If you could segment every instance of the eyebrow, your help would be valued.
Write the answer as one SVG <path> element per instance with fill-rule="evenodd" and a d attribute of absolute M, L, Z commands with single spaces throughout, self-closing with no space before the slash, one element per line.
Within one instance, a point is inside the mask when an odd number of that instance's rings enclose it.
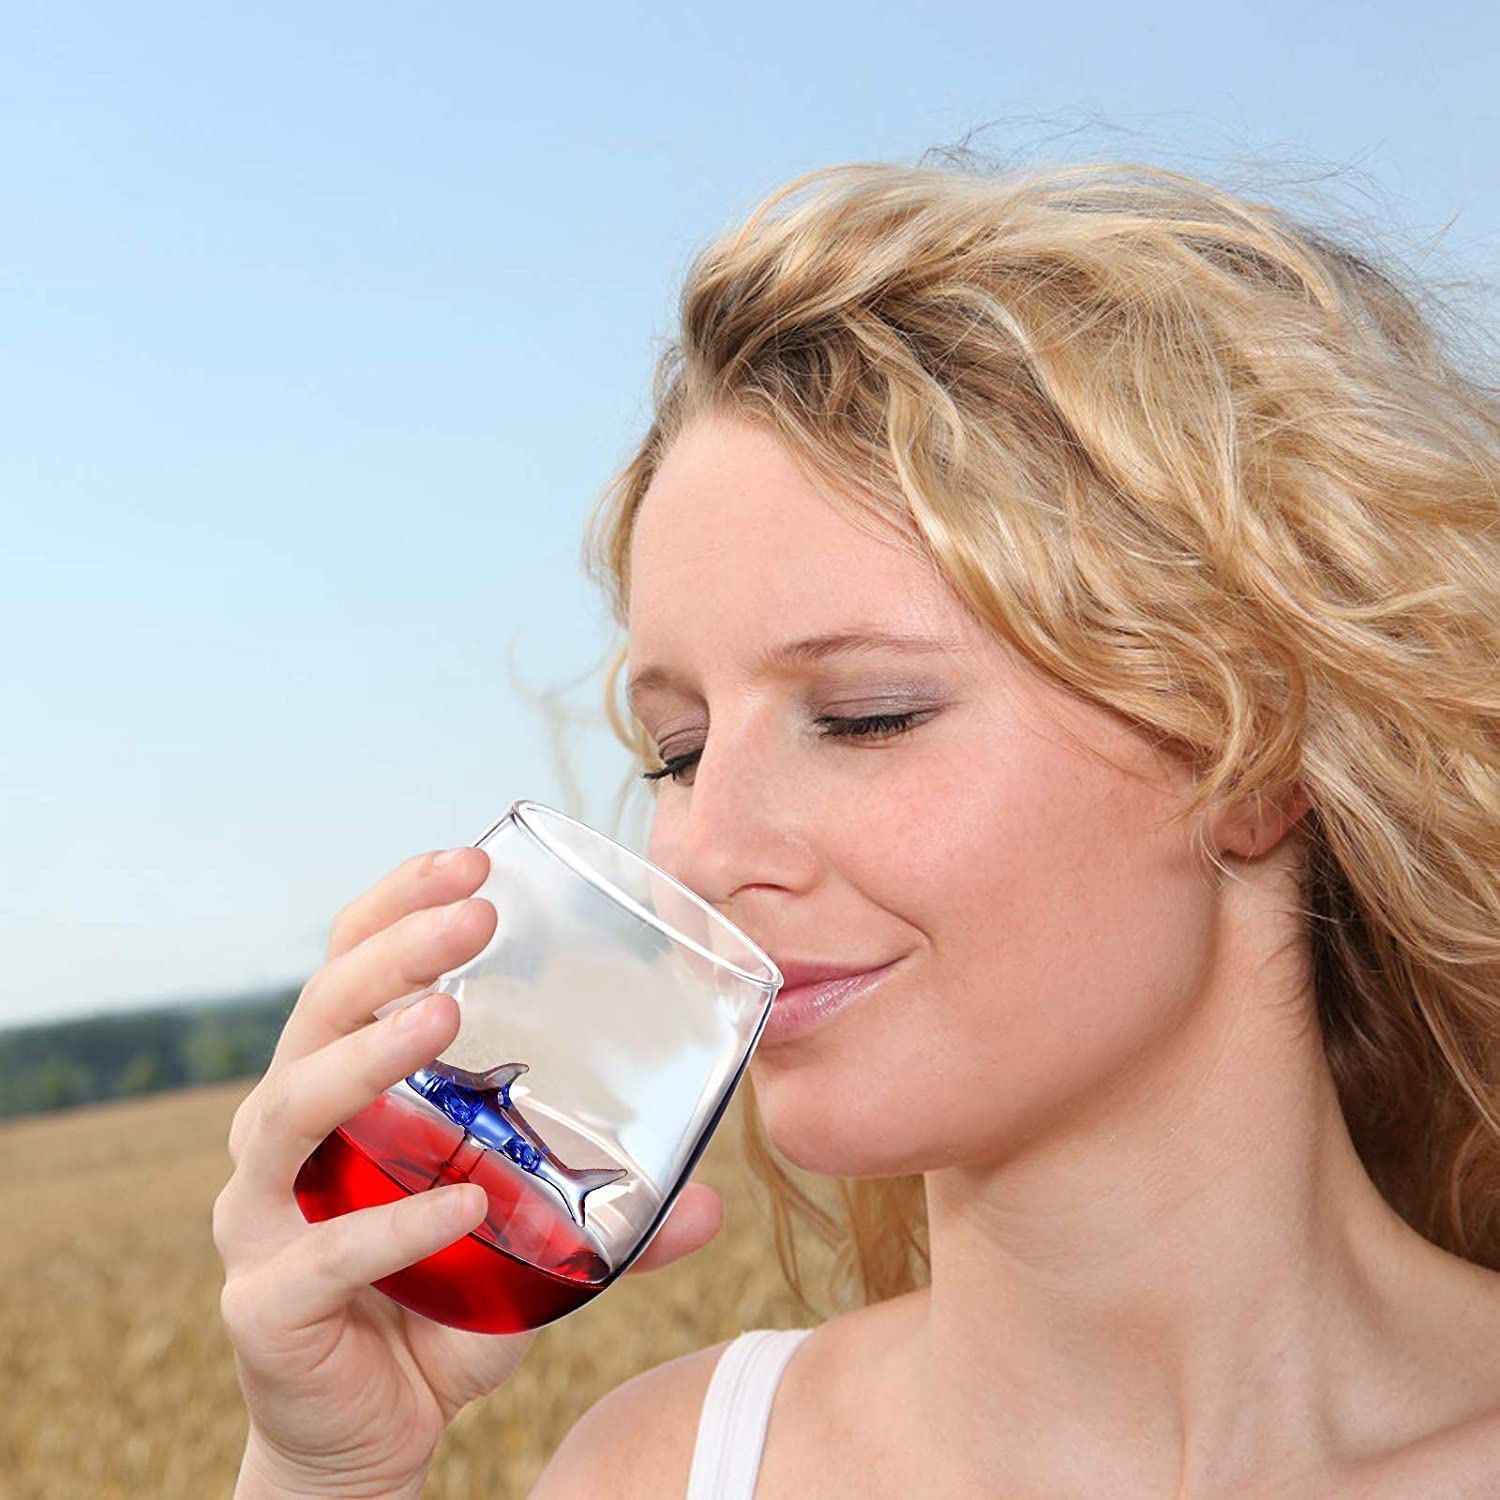
<path fill-rule="evenodd" d="M 871 628 L 852 628 L 776 644 L 761 650 L 752 664 L 752 677 L 758 677 L 820 662 L 835 656 L 856 655 L 887 651 L 913 655 L 957 651 L 957 643 L 936 637 L 907 635 Z M 633 705 L 642 695 L 657 689 L 686 685 L 671 669 L 660 665 L 648 665 L 631 675 L 626 698 Z"/>

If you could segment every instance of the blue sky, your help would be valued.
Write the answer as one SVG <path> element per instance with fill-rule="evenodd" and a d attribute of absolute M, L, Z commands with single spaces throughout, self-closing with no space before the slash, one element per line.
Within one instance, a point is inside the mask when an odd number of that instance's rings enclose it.
<path fill-rule="evenodd" d="M 559 783 L 542 717 L 511 686 L 568 684 L 567 705 L 592 713 L 611 626 L 578 564 L 584 518 L 648 421 L 650 371 L 688 261 L 705 241 L 794 174 L 847 159 L 911 161 L 992 121 L 977 144 L 1043 158 L 1135 156 L 1221 177 L 1249 153 L 1290 171 L 1346 167 L 1340 202 L 1383 221 L 1437 273 L 1494 279 L 1500 255 L 1499 19 L 1493 5 L 1363 3 L 1033 7 L 944 3 L 807 6 L 392 4 L 10 6 L 0 32 L 0 503 L 0 633 L 13 718 L 0 746 L 0 1026 L 302 981 L 319 965 L 334 911 L 412 852 L 475 839 L 519 796 L 565 805 L 602 825 L 627 763 L 601 724 L 575 736 L 579 801 Z"/>

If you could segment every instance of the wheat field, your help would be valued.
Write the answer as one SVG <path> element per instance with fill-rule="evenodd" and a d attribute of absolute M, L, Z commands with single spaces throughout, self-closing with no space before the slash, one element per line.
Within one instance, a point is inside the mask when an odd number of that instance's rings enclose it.
<path fill-rule="evenodd" d="M 231 1115 L 254 1081 L 242 1081 L 8 1122 L 0 1127 L 0 1372 L 0 1498 L 12 1500 L 230 1500 L 248 1427 L 228 1339 L 217 1314 L 223 1274 L 211 1234 L 212 1202 L 231 1171 L 225 1144 Z M 777 1265 L 766 1215 L 740 1163 L 739 1101 L 731 1107 L 694 1175 L 723 1194 L 727 1215 L 720 1235 L 699 1253 L 661 1271 L 627 1276 L 600 1299 L 541 1332 L 516 1378 L 460 1413 L 443 1439 L 425 1493 L 429 1500 L 523 1500 L 568 1428 L 605 1391 L 642 1369 L 753 1327 L 800 1327 L 814 1321 L 791 1296 Z M 808 1269 L 820 1274 L 827 1263 L 811 1255 Z"/>

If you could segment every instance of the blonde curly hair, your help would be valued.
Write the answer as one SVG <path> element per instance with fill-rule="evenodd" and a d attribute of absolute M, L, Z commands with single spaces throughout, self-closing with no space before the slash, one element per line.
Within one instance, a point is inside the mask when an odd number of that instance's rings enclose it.
<path fill-rule="evenodd" d="M 1096 163 L 1004 174 L 962 168 L 849 163 L 796 178 L 696 256 L 681 292 L 681 330 L 658 360 L 650 431 L 594 508 L 583 563 L 625 627 L 632 524 L 663 455 L 686 424 L 710 412 L 764 423 L 848 513 L 921 550 L 976 615 L 1044 672 L 1181 750 L 1198 772 L 1195 812 L 1297 787 L 1308 802 L 1302 891 L 1320 1031 L 1355 1149 L 1386 1200 L 1416 1230 L 1452 1253 L 1500 1270 L 1500 400 L 1440 347 L 1434 323 L 1390 273 L 1275 209 L 1159 167 Z M 836 1181 L 843 1212 L 831 1215 L 798 1187 L 767 1141 L 746 1080 L 747 1161 L 768 1192 L 782 1269 L 804 1307 L 794 1228 L 802 1220 L 835 1252 L 835 1275 L 871 1303 L 919 1286 L 927 1258 L 922 1177 Z M 605 711 L 616 735 L 645 768 L 661 765 L 639 723 L 615 701 L 624 644 L 608 664 Z"/>

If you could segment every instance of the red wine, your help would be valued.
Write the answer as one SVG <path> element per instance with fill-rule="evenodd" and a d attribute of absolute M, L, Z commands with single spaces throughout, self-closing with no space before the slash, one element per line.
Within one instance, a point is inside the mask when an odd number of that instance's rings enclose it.
<path fill-rule="evenodd" d="M 376 1289 L 413 1311 L 447 1326 L 493 1334 L 538 1328 L 586 1304 L 609 1284 L 612 1274 L 596 1238 L 573 1221 L 553 1190 L 498 1154 L 484 1149 L 414 1095 L 408 1105 L 397 1091 L 385 1093 L 322 1141 L 299 1171 L 293 1190 L 305 1218 L 314 1223 L 369 1206 L 390 1203 L 423 1189 L 467 1180 L 481 1184 L 490 1196 L 486 1219 L 454 1244 L 373 1283 Z"/>

